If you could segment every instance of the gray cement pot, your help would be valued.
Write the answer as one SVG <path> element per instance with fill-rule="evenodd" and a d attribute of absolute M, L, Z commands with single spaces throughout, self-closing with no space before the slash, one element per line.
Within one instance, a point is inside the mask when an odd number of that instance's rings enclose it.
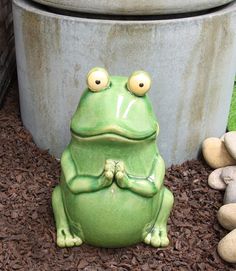
<path fill-rule="evenodd" d="M 33 0 L 36 2 L 47 5 L 63 9 L 90 13 L 94 14 L 98 13 L 101 14 L 108 14 L 131 15 L 140 15 L 163 14 L 171 14 L 188 12 L 204 10 L 223 5 L 232 1 L 232 0 L 171 0 L 118 0 L 114 1 L 104 0 Z"/>
<path fill-rule="evenodd" d="M 35 141 L 41 148 L 48 149 L 58 157 L 70 138 L 69 121 L 76 107 L 81 94 L 86 85 L 85 78 L 87 72 L 94 66 L 103 66 L 113 75 L 130 75 L 134 70 L 143 69 L 149 72 L 153 77 L 153 86 L 150 94 L 161 128 L 159 140 L 159 145 L 167 164 L 178 163 L 196 157 L 202 140 L 210 136 L 221 136 L 225 131 L 236 67 L 236 2 L 214 13 L 188 18 L 168 20 L 122 21 L 88 19 L 84 18 L 65 16 L 47 12 L 23 0 L 14 0 L 14 17 L 18 74 L 19 80 L 21 112 L 23 123 L 32 134 Z"/>

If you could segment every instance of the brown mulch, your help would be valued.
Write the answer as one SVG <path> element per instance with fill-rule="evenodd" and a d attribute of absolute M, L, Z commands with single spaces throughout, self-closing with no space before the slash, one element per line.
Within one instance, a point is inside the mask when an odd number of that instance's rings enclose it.
<path fill-rule="evenodd" d="M 0 256 L 0 270 L 44 270 L 122 270 L 161 270 L 165 271 L 180 270 L 236 270 L 236 266 L 227 264 L 220 259 L 216 251 L 217 243 L 227 232 L 221 228 L 216 219 L 216 213 L 222 202 L 222 194 L 207 187 L 207 179 L 210 169 L 203 163 L 199 161 L 190 161 L 178 166 L 173 166 L 168 170 L 166 183 L 175 194 L 175 206 L 169 221 L 169 233 L 172 243 L 167 249 L 157 249 L 141 244 L 132 247 L 119 249 L 104 249 L 96 248 L 86 245 L 77 248 L 65 249 L 59 249 L 55 244 L 55 228 L 51 204 L 51 195 L 53 187 L 58 183 L 60 171 L 59 162 L 45 151 L 39 150 L 33 142 L 31 135 L 25 130 L 21 122 L 18 105 L 17 90 L 16 84 L 12 84 L 10 91 L 0 112 Z"/>

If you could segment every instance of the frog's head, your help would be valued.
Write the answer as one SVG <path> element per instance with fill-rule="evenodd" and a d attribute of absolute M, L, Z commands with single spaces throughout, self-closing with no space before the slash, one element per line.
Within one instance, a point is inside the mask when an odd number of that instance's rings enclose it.
<path fill-rule="evenodd" d="M 159 129 L 150 101 L 146 94 L 149 90 L 151 86 L 151 80 L 148 74 L 143 71 L 135 71 L 129 78 L 114 76 L 110 77 L 107 71 L 101 68 L 94 68 L 87 74 L 87 83 L 88 87 L 82 96 L 78 107 L 71 121 L 71 130 L 73 134 L 82 138 L 93 138 L 97 136 L 109 135 L 109 138 L 117 138 L 133 140 L 143 140 L 151 137 L 155 137 L 158 133 Z"/>

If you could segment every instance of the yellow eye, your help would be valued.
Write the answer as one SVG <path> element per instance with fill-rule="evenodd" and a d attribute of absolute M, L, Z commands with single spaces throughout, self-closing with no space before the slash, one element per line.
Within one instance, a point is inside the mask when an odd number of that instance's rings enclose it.
<path fill-rule="evenodd" d="M 147 73 L 143 71 L 136 71 L 129 77 L 127 85 L 129 91 L 133 93 L 138 96 L 144 96 L 151 86 L 151 79 L 148 73 Z"/>
<path fill-rule="evenodd" d="M 108 72 L 105 69 L 97 67 L 98 68 L 94 68 L 91 70 L 90 71 L 87 76 L 87 83 L 88 87 L 91 91 L 96 92 L 106 89 L 109 85 L 110 84 L 110 80 Z"/>

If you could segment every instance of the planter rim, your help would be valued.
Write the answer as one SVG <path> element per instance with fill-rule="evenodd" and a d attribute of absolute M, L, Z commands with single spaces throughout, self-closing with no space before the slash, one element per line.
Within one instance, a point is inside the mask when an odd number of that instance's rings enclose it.
<path fill-rule="evenodd" d="M 226 14 L 236 12 L 236 1 L 234 1 L 228 5 L 227 5 L 222 8 L 206 13 L 200 15 L 196 15 L 191 17 L 187 17 L 159 18 L 157 15 L 157 18 L 153 18 L 153 15 L 149 20 L 148 17 L 137 20 L 131 18 L 130 20 L 124 20 L 116 18 L 112 18 L 110 17 L 106 18 L 102 17 L 100 18 L 96 16 L 92 17 L 86 17 L 82 15 L 80 16 L 74 16 L 66 14 L 62 14 L 46 10 L 41 6 L 35 5 L 35 3 L 24 0 L 13 0 L 13 3 L 16 7 L 35 14 L 49 18 L 59 19 L 63 21 L 78 21 L 86 23 L 90 23 L 116 25 L 128 25 L 132 24 L 137 25 L 146 25 L 165 24 L 169 24 L 169 23 L 173 24 L 173 20 L 176 23 L 185 23 L 189 21 L 196 21 L 196 24 L 203 20 L 208 19 L 212 17 L 222 16 Z"/>
<path fill-rule="evenodd" d="M 41 4 L 66 10 L 96 14 L 105 14 L 128 15 L 149 15 L 172 14 L 176 14 L 180 13 L 193 12 L 205 10 L 224 5 L 233 1 L 231 0 L 169 0 L 130 0 L 126 1 L 120 0 L 113 1 L 103 0 L 32 0 Z"/>

